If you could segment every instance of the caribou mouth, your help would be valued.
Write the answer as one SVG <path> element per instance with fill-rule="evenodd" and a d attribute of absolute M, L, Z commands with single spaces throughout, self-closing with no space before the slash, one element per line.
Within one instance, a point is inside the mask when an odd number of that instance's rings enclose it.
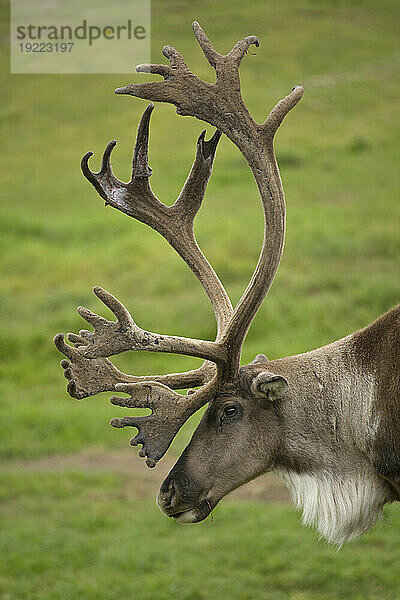
<path fill-rule="evenodd" d="M 202 521 L 207 518 L 212 511 L 216 503 L 215 502 L 213 506 L 208 499 L 203 500 L 196 508 L 188 509 L 181 511 L 168 515 L 173 518 L 176 522 L 181 523 L 197 523 Z"/>
<path fill-rule="evenodd" d="M 188 510 L 179 512 L 172 515 L 171 516 L 176 522 L 181 523 L 193 523 L 198 522 L 197 515 L 195 510 L 191 509 L 192 510 Z"/>

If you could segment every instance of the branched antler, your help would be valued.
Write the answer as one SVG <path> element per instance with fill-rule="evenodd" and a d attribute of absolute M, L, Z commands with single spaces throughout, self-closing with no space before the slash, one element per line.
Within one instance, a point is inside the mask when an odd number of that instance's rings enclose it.
<path fill-rule="evenodd" d="M 273 280 L 280 261 L 283 247 L 285 226 L 285 206 L 282 186 L 273 148 L 273 138 L 284 117 L 301 99 L 304 89 L 300 86 L 294 87 L 289 95 L 280 100 L 263 124 L 257 124 L 250 115 L 241 96 L 238 70 L 242 58 L 251 44 L 259 45 L 258 39 L 254 36 L 249 36 L 238 42 L 226 56 L 215 51 L 210 41 L 198 23 L 193 22 L 194 33 L 209 63 L 216 71 L 216 81 L 213 85 L 203 81 L 191 73 L 178 52 L 169 46 L 163 49 L 163 53 L 170 61 L 169 76 L 156 65 L 139 65 L 138 71 L 162 74 L 165 78 L 163 82 L 132 84 L 116 90 L 117 94 L 127 94 L 155 101 L 172 102 L 176 107 L 179 114 L 190 115 L 214 125 L 236 144 L 246 159 L 252 171 L 259 189 L 264 210 L 265 228 L 263 247 L 254 273 L 249 285 L 238 304 L 223 340 L 231 353 L 227 376 L 233 377 L 239 367 L 241 347 L 250 324 L 255 315 Z"/>
<path fill-rule="evenodd" d="M 129 183 L 120 182 L 112 173 L 110 158 L 115 141 L 109 143 L 104 153 L 100 171 L 96 174 L 89 169 L 88 161 L 92 153 L 87 153 L 82 160 L 82 171 L 107 204 L 145 223 L 162 234 L 178 252 L 194 272 L 204 287 L 211 300 L 217 320 L 218 339 L 229 321 L 232 311 L 230 301 L 220 281 L 198 246 L 193 233 L 193 222 L 204 196 L 220 134 L 217 130 L 210 140 L 205 140 L 205 131 L 199 136 L 195 160 L 190 174 L 175 204 L 171 207 L 165 206 L 153 194 L 148 179 L 152 171 L 148 164 L 149 121 L 154 105 L 148 105 L 140 122 L 133 156 L 132 177 Z M 94 293 L 116 314 L 117 322 L 108 321 L 83 307 L 79 307 L 78 313 L 94 327 L 94 334 L 82 329 L 78 344 L 80 356 L 87 358 L 109 356 L 131 349 L 152 349 L 165 352 L 167 336 L 157 336 L 138 328 L 123 305 L 108 292 L 96 286 Z M 151 376 L 153 380 L 175 389 L 198 386 L 211 379 L 215 371 L 214 363 L 206 361 L 200 368 L 184 373 Z M 81 398 L 96 393 L 91 386 L 84 390 L 90 371 L 89 364 L 74 360 L 73 364 L 67 363 L 65 375 L 70 380 L 69 391 L 74 396 L 74 390 L 79 388 Z M 136 382 L 148 381 L 148 377 L 127 375 L 114 368 L 113 376 L 102 379 L 102 390 L 114 391 L 117 375 L 120 382 Z M 108 361 L 107 367 L 103 367 L 103 374 L 111 371 L 112 364 Z M 76 334 L 69 334 L 67 339 L 76 344 Z M 171 338 L 167 338 L 171 352 Z"/>
<path fill-rule="evenodd" d="M 130 394 L 130 398 L 113 396 L 110 400 L 113 405 L 132 408 L 148 408 L 152 409 L 152 414 L 144 417 L 129 417 L 115 418 L 111 420 L 111 425 L 118 428 L 127 427 L 134 427 L 138 429 L 138 434 L 132 438 L 130 443 L 134 446 L 142 443 L 142 450 L 138 453 L 142 457 L 147 457 L 146 464 L 150 467 L 154 467 L 156 463 L 165 453 L 179 429 L 191 415 L 208 401 L 217 390 L 215 381 L 209 383 L 198 391 L 188 396 L 182 396 L 164 385 L 151 381 L 132 384 L 120 383 L 115 386 L 118 391 Z"/>
<path fill-rule="evenodd" d="M 198 140 L 195 160 L 187 180 L 176 202 L 169 207 L 160 202 L 153 193 L 149 184 L 150 168 L 148 164 L 148 137 L 150 116 L 155 106 L 149 105 L 143 115 L 139 125 L 133 159 L 132 176 L 130 183 L 122 182 L 115 178 L 111 170 L 110 155 L 115 142 L 110 142 L 104 152 L 101 171 L 94 173 L 88 168 L 88 160 L 92 153 L 87 153 L 82 160 L 83 173 L 109 205 L 146 224 L 161 234 L 178 253 L 193 271 L 205 289 L 212 303 L 219 331 L 229 323 L 232 312 L 231 304 L 228 296 L 217 276 L 198 246 L 193 231 L 193 222 L 202 202 L 211 172 L 217 146 L 221 134 L 217 130 L 210 140 L 205 141 L 205 131 L 203 131 Z"/>
<path fill-rule="evenodd" d="M 94 328 L 94 333 L 84 336 L 91 342 L 84 346 L 79 347 L 80 354 L 88 359 L 115 355 L 130 350 L 136 351 L 140 350 L 188 355 L 206 359 L 216 364 L 226 361 L 219 343 L 180 337 L 162 335 L 144 330 L 137 326 L 124 306 L 110 293 L 99 287 L 94 287 L 94 294 L 117 316 L 117 321 L 110 321 L 96 314 L 84 307 L 78 307 L 78 313 Z"/>
<path fill-rule="evenodd" d="M 175 105 L 179 114 L 193 116 L 216 127 L 218 131 L 206 142 L 203 131 L 198 141 L 196 157 L 191 172 L 175 204 L 169 207 L 161 203 L 152 192 L 149 184 L 148 147 L 149 120 L 154 105 L 148 106 L 140 122 L 133 159 L 132 177 L 129 183 L 118 181 L 111 171 L 110 157 L 116 142 L 110 142 L 104 152 L 101 170 L 94 174 L 88 167 L 89 152 L 82 158 L 82 170 L 106 203 L 157 230 L 183 258 L 201 282 L 212 303 L 217 322 L 217 336 L 215 342 L 155 334 L 139 328 L 122 304 L 102 288 L 94 288 L 95 294 L 110 308 L 118 319 L 113 323 L 81 306 L 78 310 L 80 315 L 93 326 L 95 332 L 81 331 L 79 336 L 69 333 L 69 339 L 77 348 L 66 345 L 62 336 L 56 336 L 56 345 L 72 362 L 63 361 L 70 388 L 74 369 L 86 383 L 88 391 L 100 386 L 87 380 L 89 372 L 106 373 L 108 389 L 115 389 L 131 394 L 130 398 L 112 397 L 113 404 L 128 407 L 150 407 L 153 413 L 147 417 L 114 419 L 112 423 L 115 427 L 134 426 L 140 430 L 132 442 L 144 445 L 140 454 L 147 457 L 149 466 L 153 466 L 164 454 L 179 428 L 188 417 L 222 389 L 236 380 L 240 363 L 241 349 L 248 329 L 273 280 L 281 258 L 285 227 L 285 207 L 283 191 L 273 149 L 274 134 L 285 116 L 302 97 L 303 87 L 297 86 L 275 106 L 263 124 L 257 124 L 248 111 L 241 96 L 238 68 L 250 45 L 259 45 L 258 38 L 250 36 L 238 42 L 228 54 L 220 55 L 196 21 L 192 29 L 209 63 L 216 70 L 216 82 L 211 84 L 200 79 L 191 72 L 179 52 L 171 46 L 164 46 L 163 53 L 170 65 L 139 65 L 136 71 L 161 75 L 164 81 L 135 84 L 116 89 L 116 94 L 127 94 L 153 101 L 169 102 Z M 264 211 L 265 227 L 263 246 L 253 275 L 234 312 L 222 284 L 197 245 L 193 231 L 193 221 L 201 205 L 221 132 L 225 133 L 238 147 L 250 166 L 259 189 Z M 183 374 L 175 374 L 143 379 L 123 374 L 103 358 L 127 350 L 145 350 L 177 353 L 204 358 L 207 362 L 199 369 Z M 204 386 L 190 395 L 182 396 L 171 390 L 184 387 L 181 383 Z M 84 384 L 77 388 L 80 394 Z"/>
<path fill-rule="evenodd" d="M 107 358 L 89 359 L 84 357 L 82 352 L 91 341 L 91 333 L 83 329 L 79 335 L 69 333 L 66 338 L 76 346 L 73 347 L 65 343 L 63 334 L 57 334 L 54 339 L 57 349 L 70 360 L 64 359 L 59 363 L 64 370 L 64 375 L 68 381 L 67 388 L 68 393 L 74 398 L 81 399 L 106 391 L 115 391 L 118 383 L 129 383 L 133 384 L 151 381 L 165 385 L 172 389 L 183 389 L 193 386 L 200 386 L 213 377 L 214 369 L 207 371 L 205 365 L 210 363 L 205 363 L 201 368 L 183 373 L 174 373 L 163 375 L 141 376 L 136 376 L 123 373 L 112 364 Z"/>

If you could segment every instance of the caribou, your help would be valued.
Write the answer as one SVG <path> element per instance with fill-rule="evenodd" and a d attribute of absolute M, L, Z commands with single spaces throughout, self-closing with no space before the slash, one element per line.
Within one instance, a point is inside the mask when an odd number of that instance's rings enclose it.
<path fill-rule="evenodd" d="M 400 304 L 365 328 L 316 350 L 271 361 L 261 353 L 249 364 L 241 366 L 241 352 L 246 333 L 274 279 L 281 259 L 285 232 L 285 201 L 274 150 L 274 137 L 285 116 L 301 99 L 304 89 L 298 85 L 275 106 L 261 125 L 250 116 L 241 95 L 238 67 L 251 45 L 260 45 L 257 36 L 244 37 L 225 55 L 218 53 L 198 23 L 193 23 L 194 34 L 217 79 L 212 84 L 193 74 L 176 48 L 166 45 L 162 51 L 170 64 L 141 64 L 136 71 L 163 76 L 162 80 L 128 85 L 114 90 L 118 94 L 126 94 L 150 101 L 140 121 L 133 155 L 132 176 L 128 184 L 114 177 L 109 159 L 116 142 L 110 142 L 104 152 L 100 171 L 94 173 L 88 166 L 91 151 L 82 158 L 82 172 L 108 205 L 148 225 L 163 236 L 193 271 L 210 299 L 216 319 L 217 333 L 214 341 L 159 334 L 142 329 L 119 300 L 99 286 L 92 291 L 116 315 L 112 322 L 82 306 L 77 311 L 94 330 L 75 333 L 56 335 L 54 344 L 65 357 L 61 362 L 70 396 L 80 399 L 105 391 L 128 394 L 111 396 L 111 404 L 127 408 L 149 408 L 152 412 L 145 416 L 125 416 L 111 420 L 113 428 L 134 427 L 139 431 L 130 444 L 142 446 L 139 453 L 151 468 L 162 458 L 182 424 L 195 412 L 208 405 L 191 440 L 162 485 L 156 502 L 163 513 L 181 523 L 195 523 L 204 520 L 227 493 L 270 470 L 280 474 L 290 489 L 295 504 L 302 508 L 304 524 L 313 525 L 327 541 L 338 544 L 354 539 L 368 530 L 380 518 L 384 504 L 400 500 Z M 238 147 L 252 171 L 261 199 L 265 223 L 263 245 L 254 273 L 235 310 L 219 278 L 197 244 L 193 229 L 194 219 L 201 206 L 212 169 L 218 142 L 223 133 Z M 174 205 L 166 206 L 151 191 L 148 158 L 149 124 L 155 101 L 174 104 L 178 114 L 192 116 L 217 128 L 211 138 L 206 140 L 204 130 L 199 137 L 193 167 Z M 187 372 L 148 376 L 127 375 L 116 368 L 107 357 L 131 350 L 170 353 L 202 358 L 202 366 Z"/>

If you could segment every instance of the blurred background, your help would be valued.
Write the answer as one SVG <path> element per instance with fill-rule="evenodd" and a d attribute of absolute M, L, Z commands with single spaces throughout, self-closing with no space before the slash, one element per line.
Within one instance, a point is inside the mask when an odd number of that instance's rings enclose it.
<path fill-rule="evenodd" d="M 8 75 L 8 2 L 1 1 L 2 72 L 1 253 L 1 404 L 2 414 L 0 487 L 1 525 L 0 599 L 107 600 L 139 596 L 142 600 L 263 599 L 399 599 L 400 507 L 387 507 L 384 524 L 338 552 L 302 526 L 278 480 L 268 475 L 222 501 L 211 518 L 195 526 L 180 526 L 161 515 L 154 503 L 157 488 L 190 436 L 200 416 L 196 414 L 179 434 L 166 458 L 151 472 L 128 444 L 133 431 L 111 429 L 109 419 L 127 413 L 108 404 L 108 393 L 79 402 L 68 397 L 52 338 L 56 332 L 77 331 L 85 325 L 74 309 L 82 304 L 109 317 L 90 290 L 97 283 L 116 295 L 145 329 L 212 340 L 216 327 L 206 296 L 193 275 L 158 234 L 105 205 L 81 174 L 78 161 L 87 150 L 94 150 L 91 166 L 96 169 L 107 141 L 119 140 L 113 155 L 114 172 L 121 180 L 129 180 L 133 139 L 146 101 L 112 94 L 115 88 L 150 76 L 126 75 Z M 165 43 L 177 46 L 195 73 L 212 82 L 214 77 L 192 34 L 191 21 L 198 20 L 220 52 L 226 53 L 238 39 L 250 34 L 259 35 L 261 46 L 247 54 L 241 66 L 242 94 L 255 120 L 263 121 L 274 104 L 297 84 L 305 85 L 305 96 L 278 131 L 276 149 L 287 200 L 287 234 L 284 255 L 276 280 L 248 335 L 242 363 L 262 351 L 272 358 L 310 350 L 361 328 L 400 301 L 399 259 L 400 255 L 399 148 L 399 3 L 394 0 L 311 0 L 229 1 L 152 0 L 152 62 L 165 62 L 160 52 Z M 260 203 L 248 168 L 236 148 L 225 137 L 220 142 L 206 199 L 195 224 L 199 242 L 236 303 L 251 276 L 261 245 L 263 224 Z M 203 123 L 178 116 L 171 105 L 157 105 L 152 118 L 150 140 L 151 185 L 162 202 L 173 203 L 189 171 Z M 137 374 L 177 371 L 199 364 L 186 357 L 131 352 L 114 360 L 122 370 Z"/>

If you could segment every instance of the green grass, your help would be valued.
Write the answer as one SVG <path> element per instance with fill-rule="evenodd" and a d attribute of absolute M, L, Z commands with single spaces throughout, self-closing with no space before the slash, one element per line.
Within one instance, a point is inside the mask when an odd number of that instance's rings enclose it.
<path fill-rule="evenodd" d="M 262 42 L 255 56 L 249 53 L 241 65 L 242 92 L 253 116 L 261 122 L 275 103 L 297 83 L 305 85 L 305 96 L 282 126 L 275 143 L 288 205 L 286 248 L 278 276 L 249 333 L 243 356 L 244 363 L 261 351 L 273 358 L 314 348 L 360 328 L 399 302 L 400 217 L 398 156 L 399 124 L 398 116 L 400 59 L 398 35 L 400 8 L 395 0 L 325 0 L 229 2 L 152 0 L 152 59 L 159 63 L 163 44 L 175 43 L 195 72 L 211 81 L 213 76 L 192 36 L 190 22 L 197 18 L 220 51 L 227 51 L 238 38 L 255 32 Z M 60 357 L 50 341 L 57 331 L 75 331 L 83 325 L 74 308 L 80 303 L 101 311 L 90 289 L 96 283 L 115 293 L 129 308 L 139 324 L 154 331 L 212 338 L 216 327 L 205 295 L 188 269 L 157 234 L 111 209 L 107 209 L 80 173 L 79 158 L 89 149 L 94 149 L 93 168 L 110 138 L 119 140 L 112 159 L 117 176 L 128 180 L 134 132 L 146 102 L 113 95 L 113 88 L 147 76 L 131 75 L 7 75 L 7 5 L 2 1 L 2 62 L 3 71 L 1 201 L 0 403 L 3 423 L 0 450 L 3 460 L 67 453 L 95 445 L 129 450 L 126 432 L 112 430 L 107 423 L 119 411 L 107 404 L 107 395 L 77 403 L 68 397 L 58 364 Z M 22 471 L 2 478 L 2 494 L 11 494 L 4 512 L 2 600 L 26 598 L 123 598 L 139 591 L 142 598 L 364 598 L 396 598 L 400 580 L 393 557 L 398 551 L 399 510 L 390 511 L 390 524 L 336 554 L 298 526 L 295 513 L 284 506 L 221 506 L 213 524 L 176 529 L 148 503 L 120 496 L 121 483 L 116 477 L 28 476 Z M 262 236 L 261 210 L 253 182 L 241 156 L 227 139 L 220 143 L 206 199 L 195 225 L 200 243 L 236 303 L 256 263 Z M 177 116 L 172 106 L 159 105 L 152 118 L 150 149 L 153 188 L 163 202 L 173 202 L 188 172 L 202 123 Z M 121 356 L 116 362 L 122 369 L 139 374 L 184 369 L 198 363 L 190 358 L 142 354 Z M 187 441 L 197 416 L 179 435 L 170 453 L 177 454 Z"/>
<path fill-rule="evenodd" d="M 0 586 L 8 590 L 7 600 L 26 598 L 34 600 L 73 600 L 77 598 L 117 600 L 137 596 L 145 600 L 204 600 L 211 598 L 246 600 L 309 600 L 398 598 L 398 565 L 395 557 L 398 546 L 399 511 L 387 510 L 386 522 L 361 540 L 338 551 L 317 540 L 312 532 L 300 528 L 297 515 L 289 507 L 271 504 L 266 508 L 258 504 L 232 504 L 217 508 L 213 519 L 194 526 L 180 526 L 162 516 L 152 502 L 140 500 L 133 494 L 128 482 L 121 477 L 72 474 L 60 476 L 31 474 L 22 478 L 17 475 L 2 476 L 3 490 L 1 496 L 3 515 L 1 538 L 3 553 L 0 569 Z"/>

